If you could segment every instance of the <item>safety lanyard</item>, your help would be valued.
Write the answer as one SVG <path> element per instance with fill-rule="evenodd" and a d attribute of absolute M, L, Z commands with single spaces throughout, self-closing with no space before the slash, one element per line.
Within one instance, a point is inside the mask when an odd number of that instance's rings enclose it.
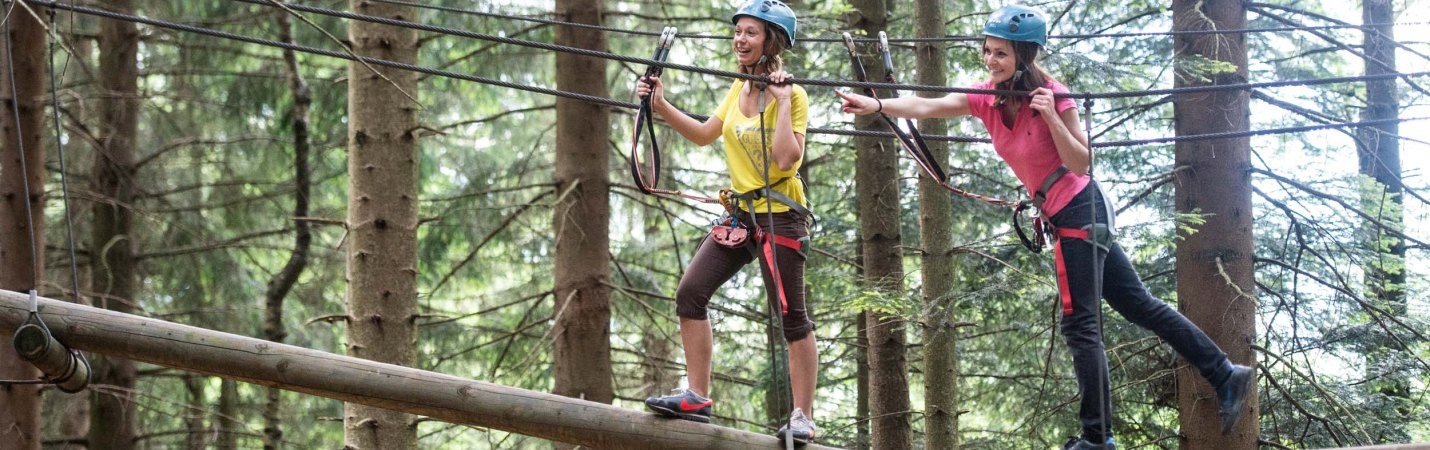
<path fill-rule="evenodd" d="M 658 188 L 659 182 L 661 158 L 658 140 L 655 133 L 655 126 L 651 103 L 651 95 L 642 99 L 635 120 L 634 130 L 630 147 L 629 164 L 633 179 L 637 187 L 645 194 L 677 196 L 705 203 L 716 203 L 718 199 L 699 195 L 689 194 L 680 191 Z M 677 34 L 675 27 L 665 27 L 659 37 L 658 44 L 652 59 L 658 62 L 665 62 Z M 649 176 L 642 172 L 640 157 L 640 142 L 643 128 L 647 133 L 650 145 Z M 659 65 L 652 65 L 647 67 L 644 77 L 659 77 L 662 73 L 663 67 Z"/>
<path fill-rule="evenodd" d="M 908 132 L 899 127 L 894 119 L 879 111 L 879 116 L 890 131 L 894 134 L 901 145 L 914 160 L 924 173 L 949 192 L 962 197 L 985 202 L 996 206 L 1015 207 L 1018 202 L 1001 199 L 970 192 L 953 186 L 949 183 L 946 173 L 929 150 L 913 119 L 904 119 Z M 849 33 L 845 32 L 843 36 L 857 79 L 862 82 L 867 82 L 867 76 L 853 38 Z M 893 71 L 892 58 L 889 51 L 887 35 L 880 31 L 878 48 L 882 56 L 887 82 L 891 84 L 897 84 Z M 878 98 L 875 90 L 868 87 L 867 92 L 871 97 Z"/>

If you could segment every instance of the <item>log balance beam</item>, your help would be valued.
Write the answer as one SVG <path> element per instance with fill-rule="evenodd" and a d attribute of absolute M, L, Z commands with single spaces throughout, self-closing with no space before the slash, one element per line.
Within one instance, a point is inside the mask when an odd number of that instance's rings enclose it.
<path fill-rule="evenodd" d="M 1430 443 L 1425 443 L 1415 444 L 1396 444 L 1378 445 L 1358 447 L 1347 447 L 1337 448 L 1333 450 L 1430 450 Z M 1329 450 L 1333 449 L 1325 449 Z"/>
<path fill-rule="evenodd" d="M 782 449 L 782 441 L 772 436 L 688 421 L 660 418 L 647 413 L 604 404 L 329 353 L 46 298 L 38 298 L 40 315 L 56 338 L 71 348 L 308 394 L 430 417 L 451 423 L 490 428 L 555 441 L 603 449 Z M 0 289 L 0 332 L 7 346 L 14 332 L 27 319 L 31 301 L 29 295 Z M 812 444 L 801 448 L 809 450 L 824 450 L 833 448 Z"/>

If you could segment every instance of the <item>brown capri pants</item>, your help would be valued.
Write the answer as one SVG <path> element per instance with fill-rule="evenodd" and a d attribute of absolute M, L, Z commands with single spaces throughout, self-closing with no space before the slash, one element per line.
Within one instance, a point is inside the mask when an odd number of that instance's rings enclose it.
<path fill-rule="evenodd" d="M 739 248 L 728 248 L 715 243 L 709 235 L 703 240 L 681 280 L 676 294 L 677 314 L 681 318 L 707 321 L 709 300 L 717 289 L 758 256 L 759 263 L 765 284 L 768 306 L 776 311 L 780 311 L 780 300 L 764 253 L 751 232 L 747 245 Z M 806 256 L 797 250 L 780 245 L 773 245 L 776 258 L 789 312 L 783 316 L 782 330 L 787 342 L 799 341 L 809 335 L 815 329 L 805 299 L 804 270 Z M 801 214 L 791 211 L 773 214 L 775 234 L 797 240 L 807 238 L 809 234 L 808 219 Z M 769 233 L 770 215 L 758 214 L 759 224 Z M 742 218 L 748 218 L 749 214 L 742 214 Z"/>

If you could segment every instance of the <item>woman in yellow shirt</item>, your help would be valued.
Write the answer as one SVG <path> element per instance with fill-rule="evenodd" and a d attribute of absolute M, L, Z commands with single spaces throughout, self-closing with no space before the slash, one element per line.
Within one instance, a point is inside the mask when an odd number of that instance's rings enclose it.
<path fill-rule="evenodd" d="M 736 194 L 734 222 L 753 236 L 740 246 L 711 235 L 702 242 L 681 280 L 676 297 L 689 389 L 677 389 L 672 395 L 646 399 L 647 407 L 661 415 L 708 423 L 713 403 L 710 399 L 712 329 L 707 316 L 709 300 L 716 290 L 750 262 L 759 259 L 771 307 L 781 310 L 783 333 L 788 343 L 791 388 L 795 407 L 788 423 L 777 432 L 782 439 L 787 432 L 799 442 L 813 441 L 816 429 L 811 418 L 818 360 L 812 323 L 804 297 L 804 247 L 808 240 L 809 218 L 803 182 L 796 177 L 804 155 L 808 105 L 805 89 L 786 82 L 793 76 L 783 70 L 780 53 L 793 46 L 797 21 L 792 9 L 778 0 L 751 0 L 730 17 L 734 25 L 733 48 L 741 73 L 764 76 L 770 83 L 766 86 L 740 79 L 734 81 L 720 106 L 703 123 L 673 107 L 664 97 L 663 84 L 658 77 L 643 78 L 637 87 L 637 95 L 650 98 L 652 110 L 685 138 L 702 147 L 722 138 L 732 189 Z M 770 271 L 772 260 L 777 270 Z"/>

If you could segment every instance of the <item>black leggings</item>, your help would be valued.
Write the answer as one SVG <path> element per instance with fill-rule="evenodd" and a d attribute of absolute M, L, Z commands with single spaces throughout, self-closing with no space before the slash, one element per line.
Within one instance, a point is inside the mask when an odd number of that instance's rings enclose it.
<path fill-rule="evenodd" d="M 758 255 L 766 288 L 766 296 L 770 307 L 777 311 L 782 309 L 778 291 L 769 268 L 769 262 L 751 232 L 747 247 L 729 248 L 717 244 L 707 234 L 681 279 L 676 294 L 677 316 L 688 319 L 708 320 L 708 303 L 715 291 Z M 814 328 L 805 300 L 804 269 L 806 257 L 797 250 L 780 245 L 774 245 L 774 257 L 779 267 L 779 275 L 789 313 L 783 315 L 783 334 L 789 343 L 807 337 Z M 773 213 L 775 234 L 797 240 L 809 236 L 806 218 L 795 212 Z M 759 223 L 768 232 L 770 215 L 758 214 Z"/>
<path fill-rule="evenodd" d="M 1105 298 L 1112 308 L 1131 322 L 1158 335 L 1216 387 L 1230 374 L 1231 364 L 1227 357 L 1205 333 L 1176 310 L 1150 294 L 1119 245 L 1113 240 L 1104 247 L 1096 247 L 1087 240 L 1069 237 L 1056 238 L 1055 247 L 1060 299 L 1063 309 L 1062 331 L 1072 357 L 1081 400 L 1079 413 L 1084 439 L 1096 443 L 1104 442 L 1110 430 L 1112 414 L 1106 355 L 1101 335 L 1101 306 L 1098 298 Z M 1097 194 L 1096 184 L 1090 184 L 1050 220 L 1054 227 L 1060 229 L 1084 229 L 1093 219 L 1092 214 L 1095 209 L 1097 223 L 1107 225 L 1105 197 Z M 1181 299 L 1188 303 L 1197 299 Z"/>

